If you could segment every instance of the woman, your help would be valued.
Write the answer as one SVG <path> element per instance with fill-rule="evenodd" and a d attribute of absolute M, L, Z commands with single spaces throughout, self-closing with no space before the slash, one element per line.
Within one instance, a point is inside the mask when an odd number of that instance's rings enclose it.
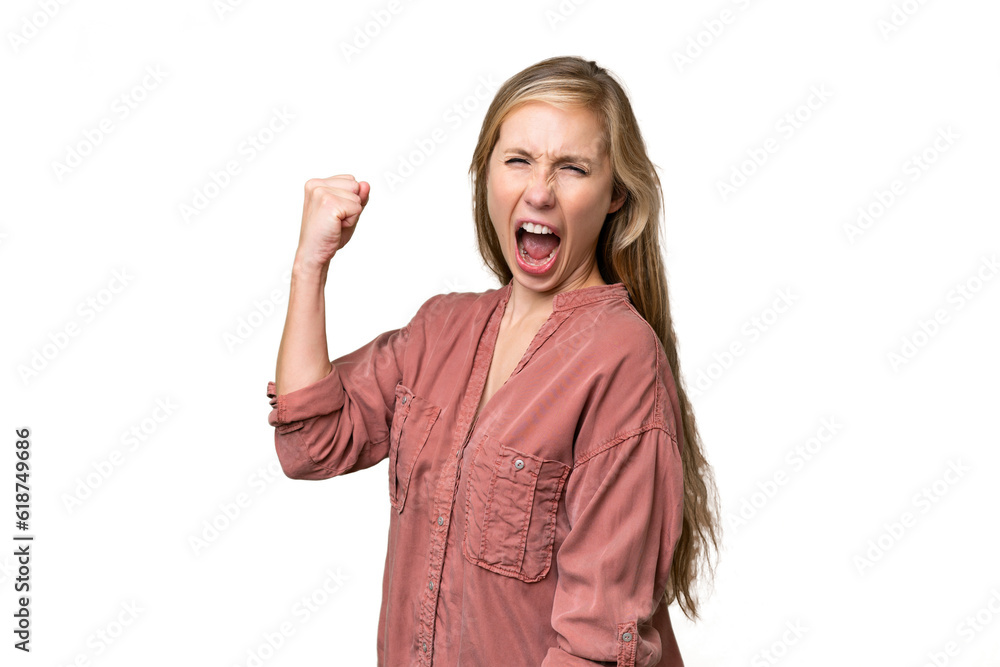
<path fill-rule="evenodd" d="M 308 181 L 288 310 L 274 381 L 268 384 L 277 453 L 285 474 L 298 479 L 323 479 L 367 468 L 387 458 L 391 515 L 378 638 L 378 665 L 683 665 L 666 606 L 674 600 L 690 618 L 698 616 L 693 591 L 700 564 L 716 544 L 718 525 L 711 475 L 680 380 L 658 235 L 661 190 L 624 90 L 603 68 L 578 58 L 562 57 L 539 62 L 504 82 L 487 112 L 470 167 L 479 250 L 503 286 L 483 293 L 448 293 L 429 298 L 406 326 L 380 335 L 360 349 L 329 362 L 326 346 L 323 289 L 330 259 L 347 243 L 368 200 L 369 184 L 348 175 Z"/>

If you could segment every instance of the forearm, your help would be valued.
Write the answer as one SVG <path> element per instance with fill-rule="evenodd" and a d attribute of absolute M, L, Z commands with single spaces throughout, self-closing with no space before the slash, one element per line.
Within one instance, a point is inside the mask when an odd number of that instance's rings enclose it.
<path fill-rule="evenodd" d="M 324 292 L 329 266 L 329 262 L 319 267 L 301 262 L 297 260 L 293 266 L 287 313 L 277 359 L 275 386 L 278 394 L 287 394 L 320 380 L 332 371 L 328 352 L 325 323 L 325 301 Z"/>

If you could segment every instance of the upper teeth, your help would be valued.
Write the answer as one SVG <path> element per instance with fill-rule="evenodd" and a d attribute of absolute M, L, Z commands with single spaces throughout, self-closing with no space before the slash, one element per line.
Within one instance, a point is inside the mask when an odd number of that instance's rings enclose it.
<path fill-rule="evenodd" d="M 529 222 L 524 222 L 521 226 L 521 228 L 531 233 L 540 234 L 553 234 L 552 230 L 542 225 Z"/>

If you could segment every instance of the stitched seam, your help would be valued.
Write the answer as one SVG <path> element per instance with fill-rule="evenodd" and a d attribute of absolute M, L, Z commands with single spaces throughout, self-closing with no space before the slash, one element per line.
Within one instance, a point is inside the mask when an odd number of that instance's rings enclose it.
<path fill-rule="evenodd" d="M 470 525 L 469 518 L 471 515 L 471 482 L 475 472 L 475 467 L 481 450 L 488 436 L 482 437 L 473 454 L 470 463 L 469 475 L 466 480 L 466 533 L 463 542 L 463 553 L 465 550 L 465 546 L 469 541 L 469 533 L 468 526 Z M 480 552 L 472 556 L 478 561 Z"/>
<path fill-rule="evenodd" d="M 661 383 L 659 380 L 660 376 L 660 356 L 658 352 L 655 356 L 655 376 L 657 380 L 654 384 L 654 409 L 656 415 L 661 415 L 663 411 L 662 404 L 662 399 L 660 387 Z"/>
<path fill-rule="evenodd" d="M 527 575 L 524 571 L 524 561 L 526 556 L 528 532 L 537 489 L 538 475 L 538 471 L 531 472 L 532 479 L 530 496 L 522 513 L 523 518 L 520 530 L 520 538 L 518 552 L 516 563 L 513 567 L 521 573 L 521 575 Z M 541 467 L 541 463 L 539 461 L 539 471 Z"/>
<path fill-rule="evenodd" d="M 491 467 L 491 475 L 486 497 L 486 503 L 481 534 L 481 538 L 478 556 L 481 560 L 486 549 L 486 540 L 488 532 L 488 528 L 492 514 L 491 513 L 493 502 L 497 477 L 497 470 L 501 457 L 501 453 L 498 448 L 498 454 Z"/>
<path fill-rule="evenodd" d="M 628 302 L 629 297 L 627 288 L 623 288 L 624 295 L 617 290 L 597 295 L 588 295 L 580 296 L 569 293 L 566 299 L 560 299 L 561 303 L 557 310 L 570 310 L 607 300 L 616 299 Z"/>
<path fill-rule="evenodd" d="M 545 550 L 545 561 L 538 578 L 544 577 L 548 572 L 551 566 L 556 528 L 556 517 L 558 509 L 558 505 L 567 479 L 570 471 L 570 467 L 564 465 L 562 474 L 560 477 L 551 501 L 551 506 L 548 515 L 544 538 Z"/>
<path fill-rule="evenodd" d="M 676 443 L 676 439 L 673 433 L 667 429 L 662 420 L 658 420 L 641 425 L 635 428 L 622 431 L 617 434 L 603 444 L 584 454 L 574 462 L 574 468 L 584 464 L 596 456 L 630 438 L 650 430 L 658 429 L 664 432 Z"/>
<path fill-rule="evenodd" d="M 426 444 L 429 437 L 429 433 L 434 424 L 435 424 L 440 413 L 440 408 L 433 406 L 435 409 L 425 415 L 426 426 L 420 435 L 419 446 L 417 446 L 413 456 L 413 460 L 405 476 L 401 491 L 397 491 L 397 499 L 400 506 L 399 511 L 401 512 L 407 496 L 409 483 L 416 461 Z M 399 478 L 399 464 L 398 457 L 399 453 L 397 448 L 396 477 Z M 400 445 L 402 445 L 403 433 L 401 429 L 400 438 Z M 412 421 L 407 413 L 407 421 Z M 417 419 L 417 425 L 421 420 Z M 410 402 L 412 405 L 413 397 Z"/>
<path fill-rule="evenodd" d="M 402 434 L 412 406 L 412 391 L 400 381 L 396 385 L 394 391 L 394 407 L 389 426 L 389 436 L 390 442 L 387 457 L 389 461 L 389 496 L 390 504 L 399 514 L 402 510 L 402 503 L 398 489 L 399 451 L 402 441 Z M 391 442 L 394 426 L 398 418 L 399 424 L 399 431 L 396 442 L 395 453 Z M 403 405 L 400 398 L 410 395 L 410 401 Z"/>
<path fill-rule="evenodd" d="M 660 370 L 661 366 L 660 359 L 660 353 L 664 352 L 662 343 L 650 323 L 641 315 L 630 301 L 625 299 L 625 304 L 646 327 L 652 336 L 657 348 L 657 353 L 655 354 L 656 364 L 656 380 L 654 388 L 654 403 L 656 414 L 660 415 L 662 411 L 663 400 L 661 391 Z M 666 432 L 676 439 L 676 434 L 665 428 Z M 681 429 L 681 424 L 676 426 Z"/>

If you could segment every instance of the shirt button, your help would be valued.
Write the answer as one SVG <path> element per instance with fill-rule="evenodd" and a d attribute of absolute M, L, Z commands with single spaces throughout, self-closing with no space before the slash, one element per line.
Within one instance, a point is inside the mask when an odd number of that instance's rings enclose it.
<path fill-rule="evenodd" d="M 429 581 L 429 590 L 433 591 L 434 587 L 434 584 L 432 580 L 430 583 Z"/>
<path fill-rule="evenodd" d="M 622 640 L 626 642 L 630 642 L 632 639 L 632 633 L 628 632 L 624 632 L 622 636 Z"/>
<path fill-rule="evenodd" d="M 524 467 L 524 463 L 522 459 L 519 459 L 515 460 L 514 465 L 515 469 L 519 470 L 523 468 Z"/>
<path fill-rule="evenodd" d="M 406 404 L 408 400 L 408 396 L 406 396 L 404 395 L 402 399 L 402 404 Z"/>
<path fill-rule="evenodd" d="M 427 646 L 425 641 L 422 646 L 422 648 L 423 652 L 427 652 Z"/>
<path fill-rule="evenodd" d="M 438 525 L 440 526 L 444 524 L 444 518 L 443 516 L 439 516 L 437 520 Z"/>

